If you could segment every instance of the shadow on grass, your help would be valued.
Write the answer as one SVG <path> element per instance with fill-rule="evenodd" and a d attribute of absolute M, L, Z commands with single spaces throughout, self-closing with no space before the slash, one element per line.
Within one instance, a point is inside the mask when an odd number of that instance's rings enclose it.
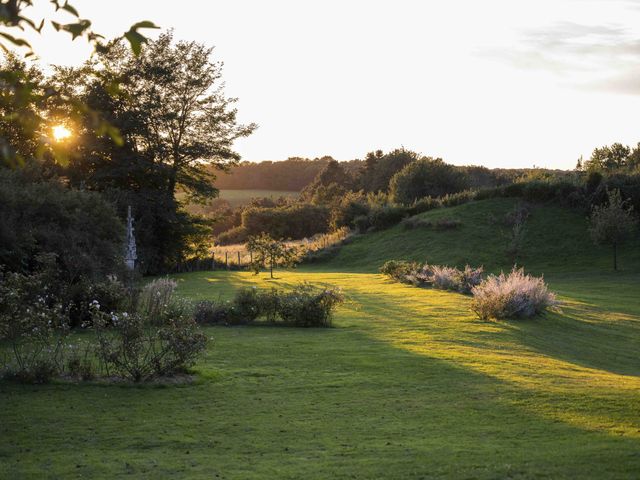
<path fill-rule="evenodd" d="M 45 472 L 50 476 L 121 475 L 127 467 L 139 475 L 206 475 L 216 471 L 229 478 L 299 478 L 312 471 L 317 478 L 425 478 L 494 478 L 547 476 L 552 478 L 623 477 L 639 470 L 638 439 L 613 435 L 595 428 L 581 428 L 538 413 L 541 404 L 549 411 L 562 410 L 569 404 L 588 412 L 602 407 L 597 400 L 578 395 L 535 393 L 439 359 L 410 352 L 364 332 L 345 329 L 285 329 L 213 327 L 207 330 L 218 339 L 200 368 L 222 372 L 216 382 L 205 382 L 188 389 L 106 389 L 102 387 L 59 386 L 29 387 L 12 385 L 0 387 L 0 431 L 5 442 L 0 443 L 0 461 L 5 462 L 7 478 L 19 478 L 26 473 Z"/>

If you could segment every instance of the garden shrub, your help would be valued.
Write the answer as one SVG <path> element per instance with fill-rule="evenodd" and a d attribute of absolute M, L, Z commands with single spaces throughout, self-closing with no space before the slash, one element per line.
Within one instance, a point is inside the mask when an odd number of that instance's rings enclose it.
<path fill-rule="evenodd" d="M 549 291 L 542 277 L 535 277 L 524 273 L 523 269 L 514 268 L 509 274 L 491 275 L 480 284 L 472 288 L 473 297 L 471 309 L 483 320 L 493 318 L 497 319 L 514 318 L 525 318 L 540 314 L 558 305 L 555 295 Z"/>
<path fill-rule="evenodd" d="M 66 344 L 65 340 L 70 328 L 68 322 L 68 309 L 61 301 L 59 294 L 52 286 L 59 284 L 58 271 L 55 264 L 55 255 L 39 255 L 37 261 L 40 265 L 35 273 L 3 272 L 0 268 L 0 339 L 6 342 L 10 348 L 4 350 L 0 371 L 1 375 L 22 381 L 40 383 L 47 382 L 50 378 L 63 370 Z"/>
<path fill-rule="evenodd" d="M 236 293 L 229 311 L 229 322 L 233 324 L 244 324 L 253 322 L 260 316 L 262 312 L 260 295 L 255 287 L 250 287 L 252 288 L 241 289 Z"/>
<path fill-rule="evenodd" d="M 284 292 L 274 288 L 267 291 L 261 291 L 253 287 L 239 290 L 231 302 L 201 302 L 196 306 L 194 317 L 197 323 L 205 324 L 244 325 L 255 323 L 259 318 L 264 319 L 268 323 L 299 327 L 327 327 L 331 325 L 331 314 L 336 305 L 343 301 L 342 293 L 338 289 L 331 287 L 318 287 L 305 283 L 295 286 L 290 292 Z"/>
<path fill-rule="evenodd" d="M 224 325 L 228 324 L 229 318 L 229 314 L 230 304 L 222 301 L 217 301 L 205 300 L 197 303 L 194 308 L 194 319 L 198 324 L 205 325 Z"/>
<path fill-rule="evenodd" d="M 307 284 L 302 284 L 297 286 L 290 292 L 285 293 L 280 297 L 278 309 L 278 313 L 283 322 L 286 324 L 299 327 L 331 327 L 332 312 L 335 306 L 343 301 L 343 295 L 338 289 L 326 287 L 322 288 L 317 287 Z"/>
<path fill-rule="evenodd" d="M 145 381 L 155 377 L 183 372 L 194 363 L 206 346 L 206 337 L 199 329 L 192 317 L 187 315 L 171 316 L 164 314 L 160 316 L 162 323 L 158 324 L 157 319 L 153 319 L 153 325 L 148 317 L 138 312 L 133 313 L 123 312 L 119 314 L 102 312 L 96 303 L 92 311 L 94 315 L 93 322 L 98 341 L 98 349 L 97 354 L 105 369 L 107 376 L 114 375 L 136 382 Z"/>
<path fill-rule="evenodd" d="M 173 295 L 177 285 L 177 281 L 167 278 L 159 278 L 149 283 L 143 287 L 138 299 L 137 306 L 138 312 L 145 317 L 149 319 L 149 323 L 154 324 L 162 324 L 167 310 L 172 304 Z"/>
<path fill-rule="evenodd" d="M 417 262 L 412 262 L 400 260 L 389 260 L 382 265 L 379 270 L 382 274 L 389 276 L 398 281 L 405 283 L 407 282 L 407 276 L 415 273 L 420 266 Z"/>
<path fill-rule="evenodd" d="M 461 293 L 470 293 L 472 288 L 480 283 L 482 279 L 483 267 L 473 268 L 467 265 L 463 271 L 453 267 L 424 264 L 424 265 L 414 262 L 398 261 L 392 260 L 387 262 L 381 267 L 380 272 L 387 275 L 400 282 L 405 283 L 409 283 L 420 287 L 431 286 L 435 288 L 457 291 Z"/>

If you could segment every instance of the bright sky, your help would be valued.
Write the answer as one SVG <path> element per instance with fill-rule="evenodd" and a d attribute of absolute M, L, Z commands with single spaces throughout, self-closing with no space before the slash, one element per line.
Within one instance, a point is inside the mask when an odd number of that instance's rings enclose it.
<path fill-rule="evenodd" d="M 284 159 L 290 156 L 312 157 L 330 155 L 341 160 L 361 158 L 370 150 L 404 147 L 457 164 L 481 164 L 490 167 L 527 167 L 573 168 L 579 155 L 589 156 L 594 147 L 616 141 L 634 145 L 640 140 L 637 117 L 640 107 L 640 0 L 414 0 L 324 0 L 320 1 L 250 0 L 202 1 L 193 0 L 73 0 L 81 16 L 93 20 L 94 30 L 110 37 L 120 34 L 136 21 L 150 20 L 164 28 L 175 28 L 175 37 L 215 46 L 214 59 L 223 61 L 227 95 L 239 97 L 239 120 L 260 124 L 254 135 L 237 142 L 236 147 L 245 160 Z M 32 44 L 44 63 L 78 64 L 89 56 L 89 46 L 50 29 Z"/>

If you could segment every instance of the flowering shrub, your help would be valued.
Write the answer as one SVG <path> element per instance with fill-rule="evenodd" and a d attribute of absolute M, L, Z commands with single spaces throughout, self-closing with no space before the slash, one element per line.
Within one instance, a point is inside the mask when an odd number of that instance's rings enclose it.
<path fill-rule="evenodd" d="M 429 282 L 436 288 L 447 290 L 458 290 L 458 270 L 453 267 L 435 265 L 431 266 L 425 265 L 426 268 L 422 270 L 428 272 L 425 276 L 427 277 Z"/>
<path fill-rule="evenodd" d="M 177 282 L 168 278 L 160 278 L 148 283 L 142 290 L 139 296 L 137 308 L 138 312 L 148 318 L 151 323 L 162 324 L 167 309 L 172 301 L 173 294 L 177 286 Z"/>
<path fill-rule="evenodd" d="M 168 375 L 181 372 L 193 364 L 206 345 L 206 337 L 199 329 L 192 317 L 185 315 L 171 316 L 163 315 L 152 318 L 139 313 L 122 312 L 121 314 L 101 312 L 98 305 L 92 305 L 93 323 L 98 341 L 98 357 L 108 376 L 114 375 L 138 382 L 147 380 L 160 375 Z M 162 318 L 162 323 L 158 323 L 158 318 Z"/>
<path fill-rule="evenodd" d="M 514 269 L 509 274 L 491 275 L 483 282 L 472 289 L 473 296 L 472 309 L 481 319 L 488 319 L 493 318 L 497 319 L 530 317 L 542 313 L 548 309 L 556 307 L 558 303 L 554 294 L 549 291 L 542 277 L 534 277 L 524 273 L 523 269 Z"/>
<path fill-rule="evenodd" d="M 463 270 L 452 267 L 425 264 L 421 265 L 415 262 L 397 261 L 392 260 L 385 263 L 380 269 L 381 273 L 388 275 L 398 281 L 405 283 L 409 283 L 419 287 L 430 286 L 436 288 L 457 291 L 461 293 L 470 293 L 472 288 L 482 282 L 483 267 L 473 268 L 467 265 Z"/>
<path fill-rule="evenodd" d="M 10 345 L 2 359 L 0 374 L 27 382 L 44 383 L 63 369 L 63 361 L 65 346 L 65 339 L 69 331 L 67 310 L 61 302 L 57 293 L 51 290 L 51 285 L 56 285 L 55 257 L 48 255 L 44 255 L 37 258 L 41 268 L 34 274 L 10 273 L 6 274 L 0 270 L 0 340 L 4 340 Z"/>

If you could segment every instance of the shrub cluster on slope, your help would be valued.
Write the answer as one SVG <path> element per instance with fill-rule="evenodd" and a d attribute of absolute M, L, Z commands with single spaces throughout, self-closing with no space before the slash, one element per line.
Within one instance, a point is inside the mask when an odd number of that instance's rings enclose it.
<path fill-rule="evenodd" d="M 549 291 L 542 277 L 535 277 L 524 273 L 523 269 L 514 269 L 508 274 L 491 275 L 480 284 L 472 288 L 473 299 L 471 309 L 483 320 L 492 318 L 499 319 L 532 317 L 558 305 L 555 294 Z"/>
<path fill-rule="evenodd" d="M 524 273 L 523 269 L 513 269 L 509 274 L 491 275 L 483 279 L 483 269 L 466 266 L 462 271 L 454 267 L 423 264 L 412 262 L 392 260 L 385 263 L 379 270 L 397 281 L 421 287 L 429 287 L 473 294 L 472 309 L 482 320 L 492 319 L 525 318 L 541 314 L 559 304 L 554 294 L 550 292 L 542 277 L 534 277 Z"/>

